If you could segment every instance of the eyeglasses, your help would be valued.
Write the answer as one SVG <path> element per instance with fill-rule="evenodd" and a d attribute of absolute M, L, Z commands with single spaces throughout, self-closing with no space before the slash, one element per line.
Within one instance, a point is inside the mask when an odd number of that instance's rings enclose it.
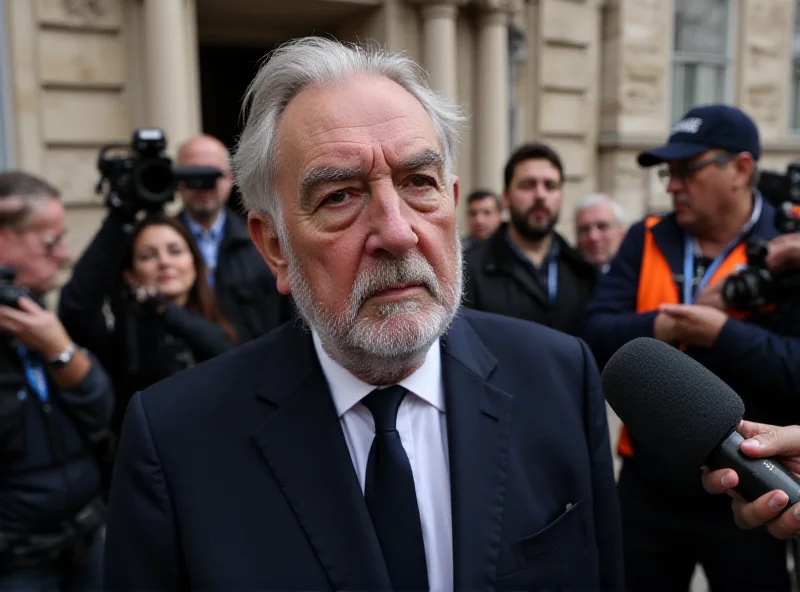
<path fill-rule="evenodd" d="M 55 235 L 45 235 L 40 232 L 32 228 L 28 228 L 23 230 L 18 231 L 20 234 L 29 233 L 36 237 L 38 241 L 42 246 L 47 256 L 53 256 L 54 252 L 64 243 L 66 232 L 62 232 Z"/>
<path fill-rule="evenodd" d="M 51 256 L 56 249 L 63 244 L 65 237 L 65 233 L 60 233 L 54 236 L 48 236 L 41 239 L 41 242 L 48 256 Z"/>
<path fill-rule="evenodd" d="M 663 183 L 668 184 L 671 179 L 677 179 L 684 183 L 688 181 L 693 174 L 706 167 L 712 165 L 721 166 L 730 162 L 737 157 L 733 154 L 720 154 L 709 158 L 693 162 L 681 161 L 675 164 L 671 167 L 665 167 L 658 171 L 658 175 Z"/>

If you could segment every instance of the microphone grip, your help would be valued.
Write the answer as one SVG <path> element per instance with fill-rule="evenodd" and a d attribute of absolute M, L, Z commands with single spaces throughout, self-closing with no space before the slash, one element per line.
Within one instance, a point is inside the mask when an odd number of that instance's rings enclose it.
<path fill-rule="evenodd" d="M 764 494 L 776 490 L 782 490 L 788 495 L 789 501 L 787 508 L 800 501 L 800 479 L 794 473 L 787 469 L 777 460 L 773 458 L 752 458 L 744 454 L 738 446 L 746 439 L 734 429 L 723 440 L 709 455 L 705 464 L 712 470 L 726 468 L 735 470 L 739 478 L 739 484 L 734 490 L 747 501 L 753 501 Z"/>

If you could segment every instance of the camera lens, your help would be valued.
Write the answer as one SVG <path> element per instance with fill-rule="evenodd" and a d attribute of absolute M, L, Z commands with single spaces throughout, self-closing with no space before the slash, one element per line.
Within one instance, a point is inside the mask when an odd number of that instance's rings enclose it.
<path fill-rule="evenodd" d="M 763 279 L 758 272 L 752 269 L 746 269 L 735 275 L 730 276 L 723 287 L 723 296 L 726 302 L 732 307 L 742 310 L 754 307 L 763 299 L 765 287 Z"/>
<path fill-rule="evenodd" d="M 161 203 L 170 200 L 174 191 L 174 178 L 171 169 L 169 165 L 160 160 L 142 162 L 136 171 L 134 183 L 137 189 L 138 194 L 143 200 L 156 203 Z"/>

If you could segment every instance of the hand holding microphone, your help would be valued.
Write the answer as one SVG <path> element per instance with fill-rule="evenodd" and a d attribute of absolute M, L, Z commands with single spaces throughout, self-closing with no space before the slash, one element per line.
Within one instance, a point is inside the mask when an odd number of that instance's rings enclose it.
<path fill-rule="evenodd" d="M 638 338 L 626 344 L 614 354 L 604 369 L 602 379 L 606 399 L 636 440 L 666 463 L 683 470 L 707 467 L 713 471 L 703 481 L 711 493 L 734 492 L 734 510 L 737 523 L 742 527 L 758 526 L 778 516 L 784 508 L 800 503 L 800 477 L 792 471 L 800 469 L 800 428 L 777 428 L 743 421 L 744 405 L 740 397 L 724 382 L 695 360 L 673 347 L 656 339 Z M 794 535 L 800 528 L 800 522 L 790 510 L 773 523 L 770 533 L 782 538 Z M 781 509 L 769 509 L 769 501 L 783 501 Z M 763 444 L 757 447 L 750 442 L 742 447 L 743 442 L 754 437 Z M 751 451 L 763 449 L 758 455 L 744 454 Z M 779 460 L 776 455 L 789 456 Z"/>
<path fill-rule="evenodd" d="M 781 539 L 797 536 L 800 532 L 800 504 L 796 504 L 785 512 L 790 498 L 781 490 L 771 491 L 749 503 L 734 491 L 739 482 L 739 477 L 735 470 L 723 469 L 712 471 L 704 469 L 703 484 L 707 492 L 716 494 L 727 493 L 734 499 L 732 504 L 736 522 L 741 528 L 748 529 L 767 525 L 767 530 L 775 537 Z M 743 421 L 739 425 L 737 431 L 747 438 L 739 447 L 747 456 L 755 458 L 779 457 L 783 466 L 800 475 L 800 426 L 792 426 L 782 427 Z"/>

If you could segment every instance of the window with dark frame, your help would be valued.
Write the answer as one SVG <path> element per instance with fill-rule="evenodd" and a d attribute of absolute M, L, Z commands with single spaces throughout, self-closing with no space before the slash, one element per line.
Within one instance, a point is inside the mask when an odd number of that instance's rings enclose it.
<path fill-rule="evenodd" d="M 733 9 L 731 0 L 675 0 L 674 49 L 673 53 L 672 122 L 676 122 L 692 107 L 703 104 L 727 102 L 732 58 L 731 39 Z"/>

